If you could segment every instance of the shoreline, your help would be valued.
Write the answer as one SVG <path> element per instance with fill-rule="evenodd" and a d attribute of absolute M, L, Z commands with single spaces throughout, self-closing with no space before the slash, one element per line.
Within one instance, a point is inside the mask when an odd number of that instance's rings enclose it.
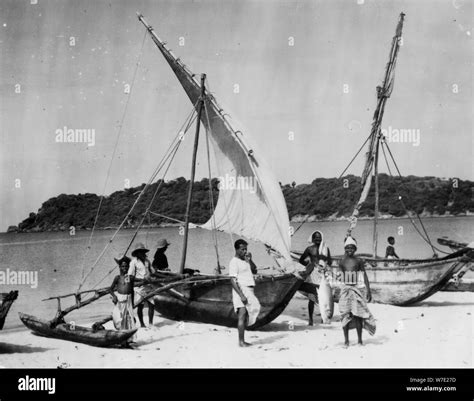
<path fill-rule="evenodd" d="M 339 217 L 319 219 L 314 215 L 307 217 L 307 215 L 296 215 L 290 219 L 290 224 L 295 223 L 309 223 L 332 222 L 349 222 L 349 217 Z M 52 232 L 65 232 L 69 231 L 69 227 L 62 229 L 33 230 L 19 231 L 13 231 L 15 230 L 1 232 L 0 234 L 24 234 Z M 474 218 L 474 214 L 468 213 L 467 214 L 449 215 L 430 215 L 420 216 L 421 219 L 435 219 L 458 218 Z M 148 225 L 142 225 L 140 229 L 156 229 L 174 227 L 180 227 L 182 223 L 162 223 L 164 224 Z M 378 220 L 406 220 L 416 218 L 416 216 L 401 216 L 381 215 Z M 95 231 L 106 231 L 117 230 L 120 226 L 108 226 L 110 227 L 95 228 Z M 375 217 L 366 216 L 358 217 L 358 221 L 373 221 Z M 75 228 L 75 231 L 83 232 L 93 230 L 90 228 Z M 130 226 L 128 227 L 122 227 L 122 230 L 135 230 L 137 226 Z M 190 223 L 190 228 L 200 228 L 198 225 Z"/>
<path fill-rule="evenodd" d="M 443 293 L 439 292 L 419 304 L 408 307 L 369 303 L 369 308 L 378 323 L 375 336 L 369 336 L 365 329 L 363 334 L 364 346 L 357 346 L 355 329 L 350 331 L 350 348 L 344 349 L 339 310 L 336 303 L 332 324 L 322 324 L 319 309 L 315 307 L 315 326 L 307 326 L 307 299 L 298 293 L 285 309 L 274 321 L 255 331 L 246 331 L 246 340 L 253 345 L 248 348 L 239 348 L 237 342 L 237 329 L 209 324 L 168 320 L 155 313 L 155 325 L 150 329 L 139 329 L 136 349 L 99 348 L 77 343 L 34 335 L 27 329 L 0 332 L 0 366 L 10 368 L 103 368 L 107 367 L 122 368 L 227 368 L 238 367 L 261 368 L 343 368 L 347 367 L 384 368 L 410 367 L 415 368 L 473 368 L 472 340 L 473 336 L 472 318 L 472 304 L 474 300 L 472 293 Z M 12 314 L 9 319 L 17 317 Z"/>

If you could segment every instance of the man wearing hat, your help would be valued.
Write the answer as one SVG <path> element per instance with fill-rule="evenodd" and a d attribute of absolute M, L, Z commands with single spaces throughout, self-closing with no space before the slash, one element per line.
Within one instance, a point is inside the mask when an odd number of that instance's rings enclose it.
<path fill-rule="evenodd" d="M 133 277 L 134 284 L 137 285 L 144 284 L 151 275 L 151 264 L 146 254 L 150 250 L 146 248 L 143 243 L 138 243 L 137 245 L 131 254 L 132 258 L 128 272 L 128 275 Z M 145 328 L 146 327 L 143 320 L 143 311 L 145 304 L 148 308 L 148 313 L 149 325 L 153 326 L 154 309 L 153 304 L 147 300 L 142 301 L 144 296 L 144 289 L 141 287 L 134 287 L 135 296 L 134 305 L 137 305 L 137 312 L 141 327 Z"/>
<path fill-rule="evenodd" d="M 367 275 L 364 267 L 365 262 L 354 255 L 357 249 L 357 242 L 350 236 L 346 238 L 344 245 L 345 247 L 345 254 L 339 264 L 340 272 L 342 280 L 342 286 L 339 301 L 339 310 L 341 314 L 345 348 L 349 346 L 349 330 L 355 328 L 357 332 L 358 340 L 358 345 L 363 345 L 362 338 L 362 328 L 366 329 L 370 335 L 374 335 L 376 328 L 375 320 L 368 308 L 367 303 L 372 299 L 370 287 Z M 363 282 L 366 292 L 366 299 L 358 287 L 360 284 L 359 276 L 363 276 Z"/>
<path fill-rule="evenodd" d="M 167 240 L 168 239 L 160 239 L 157 244 L 157 249 L 155 253 L 152 265 L 155 270 L 162 271 L 164 270 L 169 271 L 169 267 L 167 257 L 165 253 L 167 249 L 170 244 Z"/>

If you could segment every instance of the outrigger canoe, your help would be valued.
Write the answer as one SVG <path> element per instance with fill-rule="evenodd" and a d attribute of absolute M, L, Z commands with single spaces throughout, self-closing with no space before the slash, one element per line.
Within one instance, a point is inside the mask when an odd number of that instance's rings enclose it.
<path fill-rule="evenodd" d="M 172 292 L 162 292 L 152 298 L 155 309 L 164 317 L 174 320 L 194 321 L 232 327 L 236 327 L 238 319 L 233 307 L 232 298 L 232 288 L 230 280 L 223 279 L 223 276 L 200 276 L 194 276 L 193 281 L 184 283 L 174 288 Z M 261 303 L 261 310 L 256 322 L 247 328 L 251 330 L 256 329 L 269 323 L 281 314 L 303 282 L 301 278 L 292 274 L 283 274 L 268 276 L 256 276 L 255 294 Z M 144 286 L 146 290 L 152 292 L 156 287 L 152 284 Z"/>
<path fill-rule="evenodd" d="M 19 316 L 24 325 L 37 334 L 48 337 L 87 344 L 88 345 L 100 347 L 110 347 L 122 344 L 135 334 L 138 329 L 130 330 L 93 330 L 93 329 L 66 323 L 61 323 L 51 328 L 51 322 L 28 314 L 19 313 Z"/>
<path fill-rule="evenodd" d="M 0 293 L 0 330 L 2 330 L 8 313 L 14 301 L 17 299 L 18 295 L 18 291 L 12 291 L 8 293 Z"/>

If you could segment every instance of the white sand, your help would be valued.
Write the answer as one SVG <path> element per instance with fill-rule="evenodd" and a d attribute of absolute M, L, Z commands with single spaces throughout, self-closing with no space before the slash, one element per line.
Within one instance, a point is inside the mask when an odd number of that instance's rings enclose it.
<path fill-rule="evenodd" d="M 354 330 L 350 331 L 351 347 L 343 349 L 343 336 L 337 308 L 332 325 L 321 325 L 319 316 L 315 316 L 316 326 L 308 327 L 306 321 L 307 312 L 306 299 L 298 295 L 293 299 L 287 309 L 275 321 L 258 331 L 246 333 L 246 340 L 253 343 L 252 347 L 242 349 L 237 346 L 237 330 L 206 324 L 170 321 L 155 315 L 155 327 L 149 330 L 138 330 L 138 348 L 133 350 L 98 348 L 76 343 L 37 336 L 28 331 L 0 331 L 0 365 L 4 367 L 124 367 L 450 367 L 473 368 L 473 317 L 474 293 L 439 292 L 418 306 L 400 307 L 378 304 L 368 304 L 377 321 L 377 333 L 372 338 L 364 331 L 365 346 L 356 346 L 356 334 Z"/>

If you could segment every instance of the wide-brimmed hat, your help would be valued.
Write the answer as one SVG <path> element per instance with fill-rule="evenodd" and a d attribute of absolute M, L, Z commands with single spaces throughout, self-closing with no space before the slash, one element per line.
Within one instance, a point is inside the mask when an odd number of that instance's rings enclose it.
<path fill-rule="evenodd" d="M 163 248 L 170 245 L 171 243 L 166 240 L 168 239 L 159 239 L 157 243 L 157 247 L 158 249 Z"/>
<path fill-rule="evenodd" d="M 344 243 L 344 247 L 350 246 L 351 245 L 355 247 L 357 250 L 357 243 L 355 239 L 349 236 L 348 236 L 345 241 Z"/>
<path fill-rule="evenodd" d="M 131 254 L 132 256 L 136 256 L 137 253 L 141 251 L 146 252 L 144 253 L 149 252 L 149 248 L 148 250 L 143 243 L 138 243 L 135 248 L 132 252 Z"/>
<path fill-rule="evenodd" d="M 118 258 L 114 258 L 115 261 L 120 267 L 123 262 L 126 262 L 128 266 L 130 264 L 131 260 L 129 257 L 125 256 L 122 256 L 124 257 L 117 259 Z"/>

